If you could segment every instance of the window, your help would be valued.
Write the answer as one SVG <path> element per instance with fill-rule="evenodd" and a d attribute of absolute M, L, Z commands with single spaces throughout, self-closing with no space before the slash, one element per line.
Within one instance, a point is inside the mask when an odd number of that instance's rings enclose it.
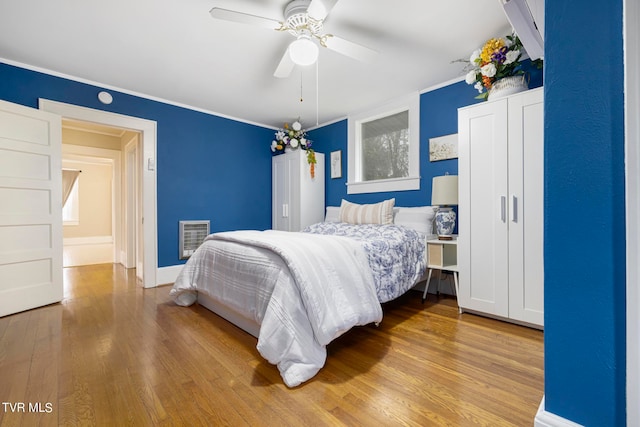
<path fill-rule="evenodd" d="M 394 191 L 414 190 L 419 188 L 419 95 L 416 94 L 396 101 L 372 111 L 349 117 L 348 154 L 348 194 Z"/>
<path fill-rule="evenodd" d="M 79 178 L 75 180 L 68 197 L 64 204 L 62 213 L 63 221 L 63 225 L 79 225 Z"/>

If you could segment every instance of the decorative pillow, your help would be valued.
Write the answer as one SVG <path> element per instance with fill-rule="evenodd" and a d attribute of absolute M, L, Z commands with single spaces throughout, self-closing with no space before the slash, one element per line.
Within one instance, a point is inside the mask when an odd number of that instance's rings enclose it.
<path fill-rule="evenodd" d="M 327 205 L 326 210 L 325 222 L 340 222 L 340 207 L 334 206 L 328 206 Z"/>
<path fill-rule="evenodd" d="M 389 224 L 393 223 L 393 209 L 395 202 L 395 198 L 374 204 L 357 204 L 349 202 L 343 199 L 341 203 L 340 212 L 340 222 L 344 222 L 354 224 Z"/>
<path fill-rule="evenodd" d="M 394 223 L 397 225 L 401 225 L 415 230 L 427 236 L 431 236 L 434 235 L 434 218 L 438 208 L 431 206 L 423 206 L 419 207 L 394 207 Z"/>

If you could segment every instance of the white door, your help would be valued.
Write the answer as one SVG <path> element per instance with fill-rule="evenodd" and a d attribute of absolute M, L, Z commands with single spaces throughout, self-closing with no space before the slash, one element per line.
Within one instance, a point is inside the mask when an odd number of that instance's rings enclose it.
<path fill-rule="evenodd" d="M 499 100 L 484 103 L 459 110 L 459 168 L 459 234 L 458 239 L 459 293 L 458 298 L 460 307 L 505 317 L 508 317 L 508 265 L 507 172 L 507 100 Z"/>
<path fill-rule="evenodd" d="M 544 179 L 543 92 L 541 88 L 517 95 L 509 98 L 509 244 L 509 318 L 542 326 L 544 322 L 544 262 L 543 249 L 544 237 Z"/>
<path fill-rule="evenodd" d="M 61 121 L 61 116 L 6 102 L 0 100 L 0 317 L 61 301 L 63 296 L 62 255 Z"/>

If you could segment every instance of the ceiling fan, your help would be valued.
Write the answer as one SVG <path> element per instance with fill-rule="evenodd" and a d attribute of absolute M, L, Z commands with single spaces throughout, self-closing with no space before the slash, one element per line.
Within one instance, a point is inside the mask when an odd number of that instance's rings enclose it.
<path fill-rule="evenodd" d="M 236 11 L 215 7 L 209 12 L 213 18 L 247 24 L 289 33 L 297 38 L 287 48 L 275 71 L 274 76 L 281 78 L 288 77 L 292 71 L 295 65 L 311 65 L 317 60 L 318 48 L 316 42 L 322 46 L 346 56 L 365 62 L 369 62 L 377 55 L 376 51 L 361 45 L 327 33 L 323 33 L 323 22 L 338 0 L 293 0 L 284 7 L 284 22 Z"/>

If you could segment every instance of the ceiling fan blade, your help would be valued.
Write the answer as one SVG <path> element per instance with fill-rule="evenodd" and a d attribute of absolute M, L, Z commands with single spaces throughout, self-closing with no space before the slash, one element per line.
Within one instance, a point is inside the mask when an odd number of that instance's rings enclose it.
<path fill-rule="evenodd" d="M 244 13 L 221 8 L 215 7 L 210 10 L 210 14 L 214 19 L 218 19 L 252 25 L 275 30 L 281 28 L 281 22 L 271 19 L 254 15 Z"/>
<path fill-rule="evenodd" d="M 344 55 L 366 63 L 372 62 L 378 54 L 378 52 L 374 50 L 361 45 L 333 35 L 327 34 L 323 40 L 323 44 L 329 49 Z"/>
<path fill-rule="evenodd" d="M 274 73 L 274 77 L 281 78 L 285 78 L 289 76 L 295 66 L 295 64 L 291 58 L 289 52 L 289 48 L 287 48 L 284 53 L 284 54 L 279 63 Z"/>
<path fill-rule="evenodd" d="M 307 10 L 308 15 L 317 20 L 324 20 L 328 14 L 337 2 L 339 0 L 312 0 Z"/>

